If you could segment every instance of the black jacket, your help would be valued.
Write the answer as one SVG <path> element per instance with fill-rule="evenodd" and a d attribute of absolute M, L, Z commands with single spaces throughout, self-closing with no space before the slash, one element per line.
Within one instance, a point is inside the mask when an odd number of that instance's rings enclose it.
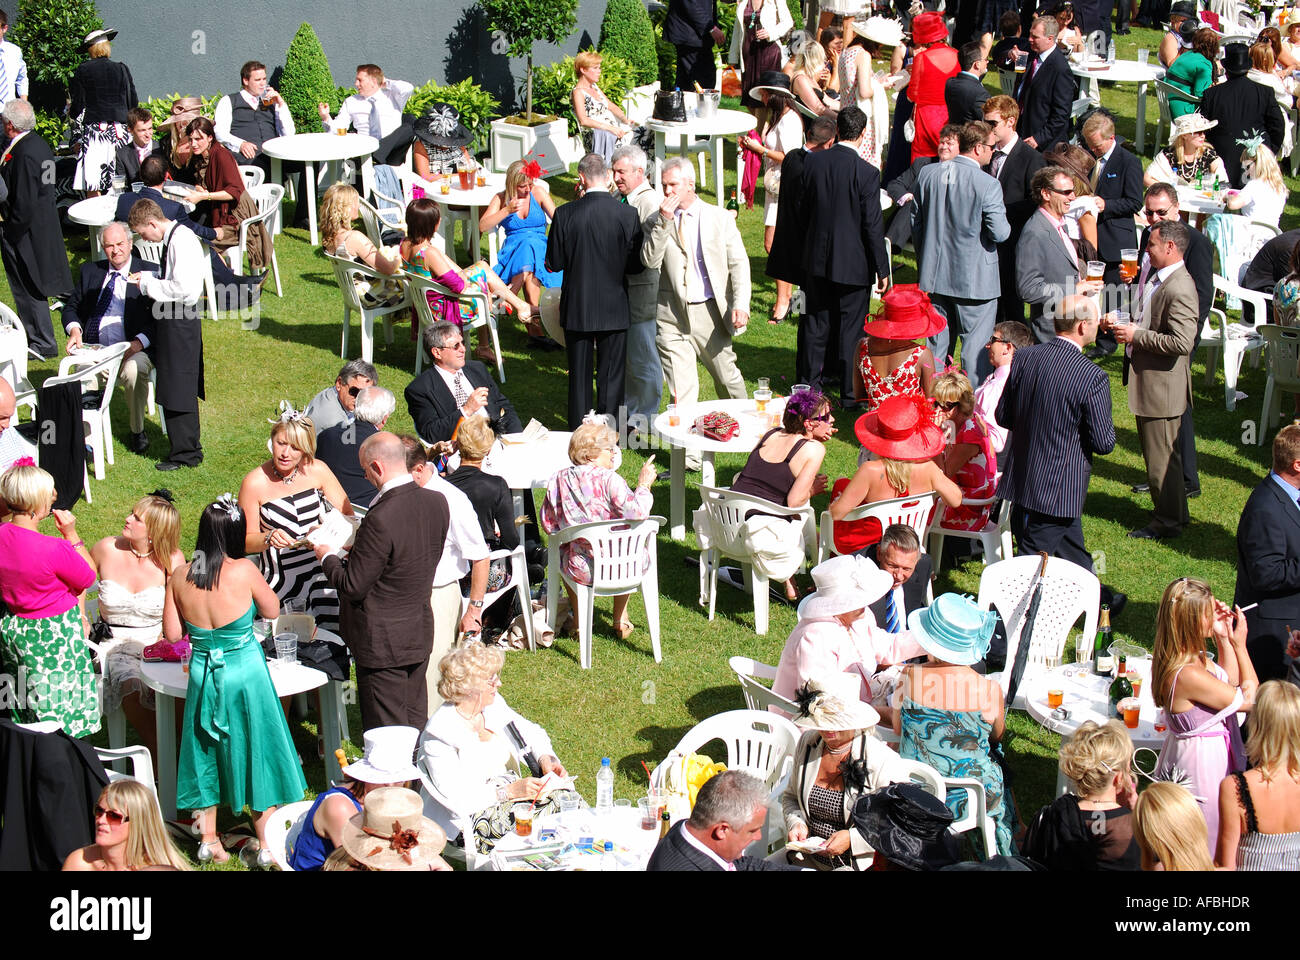
<path fill-rule="evenodd" d="M 80 117 L 83 123 L 112 123 L 127 124 L 127 112 L 139 103 L 131 74 L 125 64 L 106 58 L 87 59 L 78 66 L 69 84 L 70 105 L 69 116 L 74 119 Z"/>
<path fill-rule="evenodd" d="M 962 71 L 948 79 L 945 85 L 944 94 L 949 123 L 962 123 L 978 120 L 983 121 L 983 106 L 991 94 L 981 81 L 966 72 Z"/>
<path fill-rule="evenodd" d="M 99 343 L 98 335 L 92 335 L 98 326 L 99 318 L 94 316 L 96 305 L 109 270 L 108 260 L 82 263 L 77 284 L 65 301 L 62 317 L 66 333 L 69 324 L 75 321 L 81 325 L 83 343 Z M 137 285 L 126 284 L 125 304 L 123 321 L 124 337 L 128 341 L 143 333 L 150 343 L 145 352 L 152 357 L 156 323 L 153 314 L 153 301 L 142 295 Z M 144 271 L 157 272 L 158 266 L 133 255 L 126 269 L 130 274 Z"/>
<path fill-rule="evenodd" d="M 1284 652 L 1290 629 L 1300 623 L 1300 512 L 1295 499 L 1300 491 L 1284 490 L 1272 476 L 1266 476 L 1248 498 L 1237 528 L 1238 559 L 1234 603 L 1242 608 L 1257 603 L 1257 607 L 1246 612 L 1248 651 L 1261 681 L 1281 677 L 1286 671 Z M 1293 676 L 1300 661 L 1298 657 L 1292 664 Z"/>
<path fill-rule="evenodd" d="M 1206 138 L 1223 160 L 1231 185 L 1238 188 L 1242 187 L 1240 158 L 1242 150 L 1237 141 L 1251 136 L 1256 132 L 1263 133 L 1268 146 L 1276 155 L 1284 139 L 1285 122 L 1272 89 L 1243 76 L 1229 78 L 1220 84 L 1212 85 L 1203 95 L 1200 111 L 1207 119 L 1218 120 L 1218 126 L 1206 132 Z"/>
<path fill-rule="evenodd" d="M 461 415 L 450 390 L 435 367 L 429 366 L 405 388 L 405 398 L 419 437 L 430 444 L 450 440 Z M 495 381 L 481 362 L 471 360 L 466 362 L 462 372 L 473 388 L 487 387 L 489 391 L 487 406 L 489 421 L 497 434 L 519 432 L 522 428 L 518 415 Z"/>
<path fill-rule="evenodd" d="M 915 195 L 918 185 L 920 171 L 930 164 L 938 161 L 938 157 L 918 157 L 905 171 L 885 186 L 886 192 L 894 203 L 894 210 L 885 234 L 895 251 L 900 250 L 912 238 L 912 220 L 915 207 Z M 907 195 L 912 195 L 906 202 L 899 202 Z"/>
<path fill-rule="evenodd" d="M 548 239 L 545 261 L 547 269 L 554 271 L 570 271 L 562 288 L 560 307 L 561 325 L 563 330 L 584 333 L 626 330 L 631 325 L 626 275 L 644 271 L 641 260 L 642 226 L 635 208 L 620 203 L 606 191 L 598 190 L 557 208 Z"/>
<path fill-rule="evenodd" d="M 718 21 L 715 0 L 670 0 L 663 24 L 663 36 L 665 41 L 676 46 L 691 47 L 707 47 L 713 45 L 709 32 Z"/>
<path fill-rule="evenodd" d="M 3 222 L 0 226 L 5 240 L 34 281 L 35 288 L 48 297 L 64 297 L 73 286 L 56 205 L 56 179 L 48 174 L 55 169 L 55 160 L 49 145 L 34 131 L 23 136 L 8 149 L 9 161 L 0 166 L 0 173 L 8 192 L 8 203 L 2 210 Z"/>
<path fill-rule="evenodd" d="M 660 839 L 646 867 L 647 872 L 724 872 L 714 860 L 692 846 L 682 835 L 686 821 L 680 821 L 672 827 L 667 835 Z M 742 856 L 732 861 L 737 871 L 791 870 L 797 868 L 770 863 L 761 858 Z"/>
<path fill-rule="evenodd" d="M 1065 55 L 1055 48 L 1042 62 L 1034 73 L 1031 83 L 1029 69 L 1022 75 L 1016 89 L 1016 98 L 1021 107 L 1021 113 L 1016 130 L 1022 138 L 1034 137 L 1037 151 L 1045 152 L 1066 137 L 1072 104 L 1078 84 L 1071 72 Z"/>
<path fill-rule="evenodd" d="M 804 167 L 810 152 L 801 147 L 788 152 L 780 167 L 780 190 L 771 250 L 767 256 L 766 274 L 770 277 L 797 285 L 801 284 L 803 280 L 801 265 L 802 236 L 798 233 L 800 213 L 804 196 L 803 177 Z"/>
<path fill-rule="evenodd" d="M 491 550 L 504 549 L 513 549 L 519 544 L 519 535 L 515 520 L 511 491 L 503 478 L 472 467 L 461 467 L 448 475 L 446 480 L 466 494 L 473 505 L 485 540 Z"/>
<path fill-rule="evenodd" d="M 880 174 L 876 168 L 862 159 L 853 149 L 839 144 L 806 157 L 804 167 L 804 200 L 801 211 L 799 235 L 804 236 L 802 268 L 806 277 L 850 286 L 867 287 L 888 270 L 880 205 Z"/>
<path fill-rule="evenodd" d="M 1024 143 L 1023 138 L 1018 138 L 1002 165 L 997 178 L 1002 187 L 1004 204 L 1011 233 L 1006 242 L 1011 248 L 1014 260 L 1014 246 L 1025 223 L 1038 207 L 1038 198 L 1031 196 L 1030 185 L 1034 174 L 1046 164 L 1043 154 Z M 991 174 L 991 166 L 983 168 Z"/>
<path fill-rule="evenodd" d="M 351 423 L 339 423 L 319 432 L 316 437 L 316 458 L 324 462 L 334 474 L 352 505 L 368 508 L 377 491 L 366 477 L 360 465 L 359 450 L 361 443 L 379 431 L 373 424 L 358 419 Z"/>
<path fill-rule="evenodd" d="M 1142 164 L 1138 157 L 1127 149 L 1125 143 L 1117 139 L 1109 159 L 1098 177 L 1095 195 L 1105 200 L 1105 208 L 1097 218 L 1098 252 L 1101 260 L 1109 264 L 1116 264 L 1120 261 L 1122 249 L 1132 249 L 1135 235 L 1133 216 L 1142 208 L 1144 192 Z"/>
<path fill-rule="evenodd" d="M 141 161 L 133 142 L 117 149 L 116 155 L 116 168 L 117 174 L 125 177 L 127 188 L 134 182 L 139 180 Z M 146 156 L 158 156 L 164 160 L 168 160 L 163 141 L 154 141 L 150 153 Z"/>
<path fill-rule="evenodd" d="M 1248 289 L 1271 293 L 1278 282 L 1290 273 L 1290 260 L 1296 246 L 1300 241 L 1300 229 L 1293 229 L 1285 232 L 1267 241 L 1251 261 L 1241 280 L 1241 285 Z"/>

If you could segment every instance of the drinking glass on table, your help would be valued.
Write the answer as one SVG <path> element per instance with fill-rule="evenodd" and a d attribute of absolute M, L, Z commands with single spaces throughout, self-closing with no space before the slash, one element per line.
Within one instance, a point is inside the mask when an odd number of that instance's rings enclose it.
<path fill-rule="evenodd" d="M 772 395 L 769 378 L 763 377 L 757 379 L 757 386 L 754 392 L 754 397 L 757 413 L 765 413 L 767 405 Z"/>
<path fill-rule="evenodd" d="M 1139 64 L 1144 66 L 1148 64 L 1149 60 L 1149 50 L 1145 48 L 1137 50 L 1137 59 Z"/>

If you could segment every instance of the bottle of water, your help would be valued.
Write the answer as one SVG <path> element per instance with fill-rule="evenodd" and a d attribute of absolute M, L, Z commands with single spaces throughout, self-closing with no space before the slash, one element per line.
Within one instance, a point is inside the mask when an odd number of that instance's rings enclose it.
<path fill-rule="evenodd" d="M 1116 46 L 1113 39 L 1108 43 L 1107 54 L 1107 61 L 1113 64 L 1116 60 Z"/>
<path fill-rule="evenodd" d="M 597 775 L 596 798 L 596 815 L 601 816 L 612 813 L 613 807 L 613 791 L 614 777 L 610 764 L 610 758 L 602 758 L 601 767 Z"/>
<path fill-rule="evenodd" d="M 600 870 L 603 871 L 616 871 L 618 868 L 617 861 L 614 854 L 612 841 L 604 841 Z"/>

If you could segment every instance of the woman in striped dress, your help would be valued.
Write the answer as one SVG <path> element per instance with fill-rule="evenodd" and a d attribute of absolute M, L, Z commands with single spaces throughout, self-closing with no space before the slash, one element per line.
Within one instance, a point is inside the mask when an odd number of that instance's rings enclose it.
<path fill-rule="evenodd" d="M 260 570 L 284 606 L 297 602 L 316 618 L 317 626 L 338 633 L 339 602 L 335 590 L 328 585 L 312 549 L 304 540 L 306 534 L 321 524 L 330 510 L 337 509 L 350 516 L 353 507 L 329 466 L 315 458 L 315 429 L 311 419 L 282 402 L 280 417 L 271 421 L 271 458 L 247 474 L 240 488 L 239 505 L 248 517 L 258 517 L 259 524 L 248 523 L 245 548 L 249 554 L 260 553 Z"/>

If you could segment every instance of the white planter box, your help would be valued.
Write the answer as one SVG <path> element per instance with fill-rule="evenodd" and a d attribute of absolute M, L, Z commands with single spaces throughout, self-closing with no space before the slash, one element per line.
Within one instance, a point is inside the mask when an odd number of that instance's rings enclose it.
<path fill-rule="evenodd" d="M 502 119 L 492 121 L 490 134 L 492 167 L 495 172 L 502 173 L 515 161 L 526 158 L 535 159 L 542 168 L 545 177 L 568 169 L 572 149 L 565 119 L 561 119 L 530 127 L 509 123 Z"/>

